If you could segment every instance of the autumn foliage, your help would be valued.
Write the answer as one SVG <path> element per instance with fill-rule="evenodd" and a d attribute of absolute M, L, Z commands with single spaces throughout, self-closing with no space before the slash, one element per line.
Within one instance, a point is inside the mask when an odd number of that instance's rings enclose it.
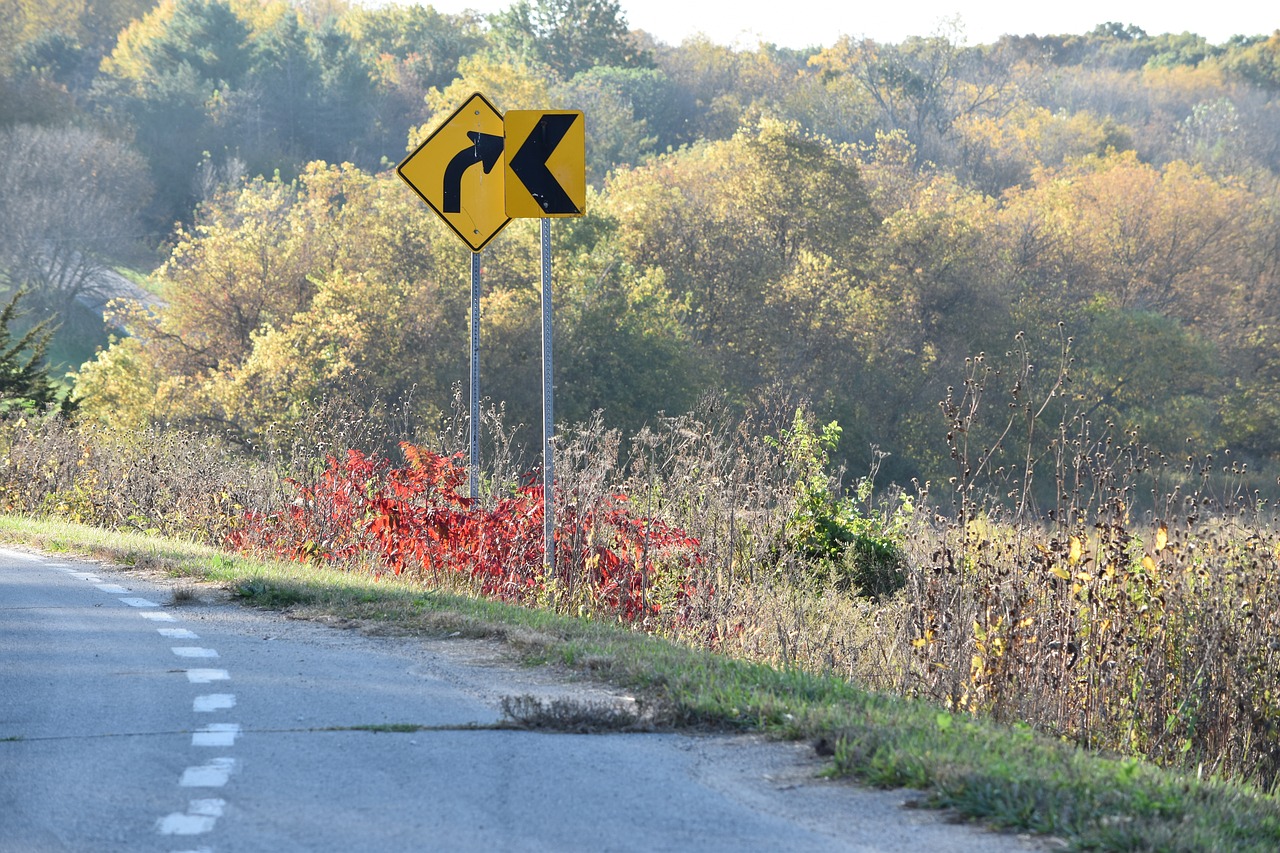
<path fill-rule="evenodd" d="M 582 504 L 558 491 L 555 534 L 556 570 L 550 579 L 544 569 L 544 504 L 539 475 L 528 475 L 510 493 L 484 504 L 462 496 L 468 481 L 464 462 L 403 442 L 404 466 L 351 449 L 343 459 L 331 456 L 314 485 L 289 480 L 297 496 L 285 509 L 269 514 L 249 512 L 228 540 L 238 550 L 264 552 L 294 560 L 349 564 L 371 559 L 373 571 L 420 577 L 425 583 L 468 578 L 482 595 L 523 603 L 556 598 L 590 612 L 615 614 L 626 622 L 658 614 L 666 601 L 684 597 L 692 572 L 702 560 L 695 538 L 655 518 L 633 515 L 626 494 L 613 494 Z"/>

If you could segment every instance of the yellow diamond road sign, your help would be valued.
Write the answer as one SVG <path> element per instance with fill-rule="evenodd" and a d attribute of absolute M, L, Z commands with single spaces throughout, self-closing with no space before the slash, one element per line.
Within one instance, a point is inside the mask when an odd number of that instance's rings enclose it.
<path fill-rule="evenodd" d="M 476 253 L 510 221 L 505 211 L 504 172 L 504 123 L 502 114 L 480 93 L 475 93 L 398 165 L 397 173 Z"/>
<path fill-rule="evenodd" d="M 538 218 L 583 215 L 586 195 L 584 117 L 581 111 L 510 110 L 504 117 L 506 144 L 506 214 L 513 218 Z"/>

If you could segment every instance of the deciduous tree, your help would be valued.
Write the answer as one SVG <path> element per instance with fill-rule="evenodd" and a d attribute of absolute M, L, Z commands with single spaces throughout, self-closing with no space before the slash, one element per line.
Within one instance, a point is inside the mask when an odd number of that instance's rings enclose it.
<path fill-rule="evenodd" d="M 631 37 L 620 4 L 615 0 L 517 0 L 508 10 L 489 16 L 492 38 L 518 56 L 546 65 L 566 80 L 581 72 L 596 66 L 636 67 L 646 65 L 648 60 Z"/>
<path fill-rule="evenodd" d="M 143 160 L 129 147 L 94 131 L 76 128 L 19 126 L 0 132 L 0 146 L 6 154 L 0 160 L 0 255 L 0 280 L 11 290 L 29 290 L 32 307 L 42 316 L 68 318 L 76 299 L 100 300 L 105 293 L 100 273 L 115 260 L 133 253 L 141 232 L 139 215 L 151 192 Z"/>
<path fill-rule="evenodd" d="M 217 423 L 252 435 L 273 415 L 284 418 L 331 391 L 361 405 L 401 393 L 405 384 L 388 378 L 421 369 L 428 386 L 438 367 L 462 376 L 461 357 L 449 363 L 423 341 L 447 339 L 436 321 L 456 322 L 466 296 L 462 288 L 434 289 L 444 276 L 463 281 L 464 258 L 434 251 L 445 230 L 411 192 L 390 174 L 376 178 L 353 168 L 314 164 L 295 182 L 256 180 L 207 204 L 195 226 L 180 233 L 170 258 L 158 274 L 166 304 L 154 315 L 136 312 L 126 317 L 132 337 L 119 341 L 83 370 L 85 410 L 98 411 L 88 397 L 104 390 L 106 376 L 129 375 L 154 385 L 149 398 L 130 399 L 147 413 L 129 412 L 134 419 L 162 413 L 172 421 Z"/>

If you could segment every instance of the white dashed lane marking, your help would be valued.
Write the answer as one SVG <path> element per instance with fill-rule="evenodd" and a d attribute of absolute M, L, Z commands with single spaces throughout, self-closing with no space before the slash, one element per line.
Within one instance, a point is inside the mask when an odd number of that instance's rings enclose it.
<path fill-rule="evenodd" d="M 229 680 L 230 676 L 227 670 L 223 669 L 188 669 L 186 672 L 189 682 L 195 684 L 206 684 L 216 681 Z"/>
<path fill-rule="evenodd" d="M 157 831 L 164 835 L 194 835 L 207 833 L 213 829 L 218 817 L 222 816 L 226 805 L 226 801 L 219 799 L 190 800 L 187 813 L 171 813 L 157 822 Z"/>
<path fill-rule="evenodd" d="M 158 833 L 165 835 L 196 835 L 211 832 L 218 817 L 222 816 L 226 804 L 224 800 L 211 799 L 207 800 L 192 800 L 185 814 L 173 813 L 159 820 L 156 827 Z M 220 788 L 225 786 L 237 768 L 237 759 L 223 756 L 211 759 L 203 764 L 186 768 L 179 781 L 180 788 Z M 242 728 L 237 723 L 214 723 L 192 733 L 191 747 L 233 747 Z M 233 694 L 206 694 L 195 697 L 192 707 L 193 713 L 230 709 L 236 704 Z M 229 673 L 223 669 L 190 669 L 186 671 L 189 683 L 204 684 L 230 679 Z M 216 650 L 198 646 L 173 646 L 170 651 L 180 658 L 210 660 L 220 657 Z M 186 628 L 156 628 L 160 635 L 169 639 L 200 639 L 196 633 Z M 152 618 L 160 614 L 144 611 L 139 615 Z M 212 853 L 211 848 L 200 848 L 196 853 Z M 177 621 L 171 618 L 163 621 Z"/>
<path fill-rule="evenodd" d="M 235 706 L 236 700 L 234 694 L 207 694 L 195 697 L 193 704 L 193 712 L 200 713 L 206 713 L 229 709 Z"/>
<path fill-rule="evenodd" d="M 226 785 L 230 776 L 236 769 L 236 759 L 228 757 L 217 757 L 202 765 L 188 768 L 184 771 L 179 783 L 183 787 L 222 787 Z"/>
<path fill-rule="evenodd" d="M 156 821 L 155 829 L 160 835 L 189 836 L 210 833 L 228 805 L 224 799 L 190 799 L 186 813 L 172 813 Z M 141 597 L 126 597 L 130 590 L 120 585 L 106 582 L 95 574 L 78 570 L 66 564 L 48 564 L 51 568 L 95 585 L 101 592 L 118 596 L 121 603 L 140 610 L 139 616 L 153 622 L 177 622 L 175 617 L 159 610 L 160 603 Z M 186 768 L 178 782 L 181 788 L 220 788 L 225 786 L 239 765 L 236 759 L 224 756 L 210 759 L 203 764 Z M 191 747 L 232 747 L 241 732 L 240 724 L 215 722 L 192 733 Z M 208 713 L 236 707 L 235 695 L 226 693 L 196 695 L 192 707 L 193 713 Z M 204 684 L 231 679 L 227 669 L 186 669 L 187 680 L 193 684 Z M 177 657 L 195 659 L 212 659 L 220 657 L 216 650 L 197 646 L 175 646 L 170 649 Z M 188 628 L 156 628 L 159 634 L 168 639 L 199 639 L 198 635 Z M 10 558 L 44 563 L 43 557 L 2 550 L 4 555 Z M 211 847 L 203 846 L 171 853 L 214 853 Z"/>
<path fill-rule="evenodd" d="M 152 621 L 165 622 L 177 622 L 176 618 L 167 613 L 156 611 L 144 611 L 137 614 L 141 617 Z"/>

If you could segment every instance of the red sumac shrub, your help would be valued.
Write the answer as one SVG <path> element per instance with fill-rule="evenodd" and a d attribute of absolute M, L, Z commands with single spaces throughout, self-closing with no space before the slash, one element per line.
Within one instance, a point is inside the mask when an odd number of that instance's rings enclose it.
<path fill-rule="evenodd" d="M 227 544 L 240 551 L 264 552 L 291 560 L 342 563 L 362 555 L 372 556 L 379 570 L 421 575 L 425 582 L 442 573 L 462 573 L 474 580 L 482 594 L 517 602 L 536 601 L 547 589 L 543 563 L 543 496 L 537 475 L 527 475 L 519 486 L 486 509 L 460 494 L 468 479 L 464 463 L 407 443 L 401 445 L 408 465 L 400 467 L 350 449 L 344 459 L 328 456 L 326 468 L 313 486 L 289 480 L 297 496 L 284 510 L 271 514 L 247 514 L 229 536 Z M 660 611 L 653 591 L 660 571 L 673 579 L 677 596 L 702 560 L 696 539 L 656 518 L 632 515 L 626 495 L 614 494 L 585 506 L 560 499 L 555 534 L 557 594 L 595 610 L 614 613 L 628 621 Z"/>

